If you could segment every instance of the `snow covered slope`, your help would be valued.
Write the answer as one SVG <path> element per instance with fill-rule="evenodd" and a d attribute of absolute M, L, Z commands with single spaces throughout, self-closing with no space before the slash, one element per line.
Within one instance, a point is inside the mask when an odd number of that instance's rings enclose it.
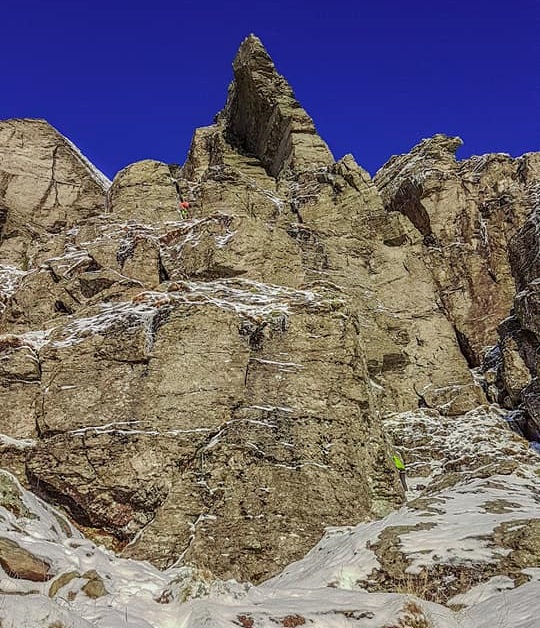
<path fill-rule="evenodd" d="M 278 576 L 256 587 L 246 583 L 210 581 L 205 573 L 185 566 L 160 571 L 148 563 L 118 558 L 112 552 L 84 538 L 63 515 L 21 487 L 11 474 L 0 472 L 0 617 L 2 628 L 124 628 L 178 628 L 215 627 L 272 628 L 287 626 L 390 628 L 533 628 L 537 625 L 540 573 L 538 558 L 539 490 L 540 459 L 505 424 L 494 409 L 480 408 L 460 418 L 458 423 L 429 410 L 387 417 L 387 424 L 416 477 L 410 477 L 410 501 L 383 519 L 346 528 L 332 528 L 316 547 Z"/>

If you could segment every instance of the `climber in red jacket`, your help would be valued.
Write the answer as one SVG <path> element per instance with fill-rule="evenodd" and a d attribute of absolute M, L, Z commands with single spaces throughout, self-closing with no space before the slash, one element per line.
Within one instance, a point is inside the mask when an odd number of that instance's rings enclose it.
<path fill-rule="evenodd" d="M 185 201 L 181 201 L 179 204 L 179 208 L 182 218 L 187 218 L 188 216 L 188 210 L 190 206 L 189 202 Z"/>

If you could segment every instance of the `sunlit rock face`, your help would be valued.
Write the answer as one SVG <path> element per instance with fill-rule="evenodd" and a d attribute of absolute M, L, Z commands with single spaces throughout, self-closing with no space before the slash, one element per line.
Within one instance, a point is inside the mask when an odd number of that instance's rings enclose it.
<path fill-rule="evenodd" d="M 460 140 L 439 135 L 423 142 L 407 155 L 392 158 L 373 180 L 349 155 L 336 161 L 258 39 L 251 35 L 240 46 L 226 104 L 213 125 L 196 130 L 184 167 L 148 160 L 127 166 L 110 184 L 70 143 L 43 121 L 21 120 L 0 122 L 0 279 L 0 402 L 1 462 L 44 498 L 61 506 L 78 525 L 125 556 L 149 560 L 159 567 L 187 564 L 206 570 L 213 577 L 263 581 L 306 553 L 329 526 L 350 525 L 387 514 L 404 498 L 391 462 L 392 445 L 381 416 L 423 408 L 451 421 L 490 399 L 506 376 L 510 409 L 524 403 L 533 383 L 531 350 L 521 347 L 536 331 L 534 255 L 522 264 L 519 241 L 537 252 L 538 242 L 527 227 L 538 170 L 537 154 L 514 159 L 498 154 L 457 162 L 453 154 Z M 484 382 L 474 370 L 497 340 L 497 327 L 510 313 L 514 301 L 523 334 L 512 337 L 504 373 Z M 512 271 L 531 297 L 516 296 Z M 518 275 L 524 265 L 531 276 Z"/>
<path fill-rule="evenodd" d="M 13 264 L 25 268 L 36 258 L 61 252 L 65 232 L 80 221 L 104 211 L 104 193 L 110 182 L 85 159 L 73 144 L 43 120 L 21 119 L 12 119 L 0 122 L 0 264 Z"/>
<path fill-rule="evenodd" d="M 408 236 L 423 242 L 423 255 L 433 277 L 441 305 L 452 324 L 463 352 L 472 367 L 481 365 L 486 349 L 496 344 L 498 324 L 508 316 L 516 291 L 511 262 L 509 243 L 526 221 L 534 206 L 540 174 L 539 155 L 531 153 L 516 159 L 504 154 L 494 154 L 457 161 L 453 155 L 462 142 L 459 138 L 436 135 L 414 147 L 410 154 L 394 157 L 376 174 L 375 181 L 388 211 L 397 212 L 407 217 L 414 227 Z"/>

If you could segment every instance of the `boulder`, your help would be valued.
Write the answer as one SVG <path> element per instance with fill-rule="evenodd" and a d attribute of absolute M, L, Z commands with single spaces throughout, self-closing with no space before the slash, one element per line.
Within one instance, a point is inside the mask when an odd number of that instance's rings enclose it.
<path fill-rule="evenodd" d="M 168 220 L 178 220 L 181 216 L 179 208 L 179 203 L 181 199 L 177 181 L 173 176 L 169 167 L 164 163 L 153 160 L 145 160 L 128 166 L 117 174 L 108 193 L 108 202 L 109 208 L 114 218 L 151 224 Z"/>
<path fill-rule="evenodd" d="M 35 582 L 44 582 L 52 578 L 53 574 L 49 573 L 50 567 L 49 563 L 36 556 L 10 539 L 0 537 L 0 565 L 7 575 L 12 578 L 18 578 Z"/>

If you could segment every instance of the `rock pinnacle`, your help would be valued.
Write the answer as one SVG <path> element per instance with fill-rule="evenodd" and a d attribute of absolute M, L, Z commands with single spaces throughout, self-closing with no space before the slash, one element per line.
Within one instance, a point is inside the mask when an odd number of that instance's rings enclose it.
<path fill-rule="evenodd" d="M 318 135 L 312 120 L 296 99 L 290 85 L 277 71 L 272 60 L 259 38 L 250 34 L 242 43 L 233 63 L 234 79 L 230 86 L 227 102 L 219 117 L 220 122 L 224 124 L 226 139 L 238 148 L 257 157 L 271 176 L 279 177 L 289 170 L 297 171 L 332 164 L 334 160 L 326 144 Z"/>

